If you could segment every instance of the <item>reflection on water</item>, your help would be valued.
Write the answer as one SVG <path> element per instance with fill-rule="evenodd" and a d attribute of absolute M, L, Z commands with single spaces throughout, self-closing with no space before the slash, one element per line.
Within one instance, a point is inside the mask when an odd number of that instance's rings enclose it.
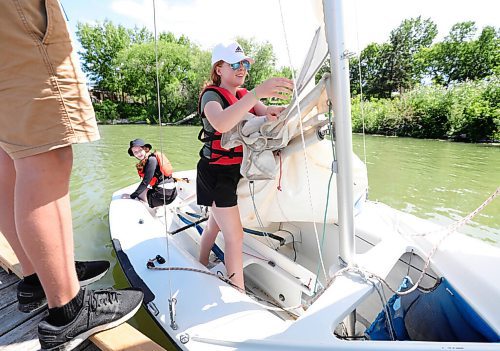
<path fill-rule="evenodd" d="M 500 147 L 402 138 L 367 136 L 366 143 L 370 190 L 369 199 L 378 200 L 398 209 L 447 225 L 465 216 L 481 204 L 500 184 Z M 104 126 L 100 126 L 101 140 L 92 144 L 74 145 L 75 159 L 71 182 L 71 198 L 75 236 L 76 255 L 80 259 L 108 258 L 113 265 L 112 272 L 97 284 L 104 286 L 114 285 L 123 288 L 127 283 L 116 260 L 110 239 L 108 219 L 109 202 L 114 191 L 138 180 L 134 159 L 127 154 L 129 141 L 140 137 L 168 156 L 175 170 L 193 169 L 196 165 L 200 144 L 197 139 L 198 127 Z M 500 246 L 500 199 L 496 199 L 468 225 L 460 230 L 465 233 Z M 174 350 L 143 311 L 133 319 L 132 324 L 167 348 Z M 353 135 L 354 151 L 363 159 L 363 141 L 361 136 Z"/>

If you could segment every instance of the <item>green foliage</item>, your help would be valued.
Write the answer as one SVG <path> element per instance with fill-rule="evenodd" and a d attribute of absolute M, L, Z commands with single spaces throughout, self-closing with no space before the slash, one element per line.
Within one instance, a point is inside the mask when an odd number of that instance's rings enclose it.
<path fill-rule="evenodd" d="M 139 103 L 132 103 L 120 102 L 116 104 L 118 113 L 121 118 L 125 118 L 131 123 L 142 121 L 146 121 L 151 113 L 148 110 L 147 105 Z"/>
<path fill-rule="evenodd" d="M 478 38 L 474 39 L 477 29 L 474 22 L 462 22 L 454 25 L 447 36 L 444 41 L 436 44 L 429 50 L 422 54 L 422 59 L 425 63 L 429 75 L 435 83 L 447 86 L 453 83 L 481 79 L 494 74 L 499 71 L 500 63 L 500 31 L 490 26 L 484 28 Z"/>
<path fill-rule="evenodd" d="M 94 25 L 78 23 L 77 36 L 84 50 L 80 53 L 84 70 L 99 89 L 105 91 L 116 103 L 107 103 L 95 104 L 101 121 L 112 121 L 119 117 L 134 121 L 146 120 L 158 124 L 155 47 L 153 34 L 145 28 L 128 29 L 108 21 Z M 174 122 L 182 119 L 196 110 L 199 94 L 204 84 L 210 77 L 210 53 L 201 49 L 184 36 L 177 37 L 172 33 L 159 33 L 157 46 L 158 50 L 158 71 L 161 111 L 161 122 Z M 246 53 L 253 57 L 256 62 L 252 67 L 245 86 L 249 89 L 277 73 L 274 67 L 276 60 L 271 44 L 257 42 L 240 38 L 239 40 Z M 291 71 L 284 69 L 280 72 L 291 77 Z"/>
<path fill-rule="evenodd" d="M 421 75 L 421 67 L 414 62 L 416 56 L 422 49 L 430 46 L 437 34 L 437 26 L 429 19 L 422 20 L 420 16 L 416 18 L 404 20 L 399 27 L 391 31 L 389 40 L 390 46 L 387 52 L 383 52 L 382 59 L 386 64 L 382 70 L 382 74 L 387 77 L 388 82 L 388 87 L 393 91 L 397 91 L 401 93 L 406 90 L 411 88 L 420 81 Z"/>
<path fill-rule="evenodd" d="M 209 57 L 201 52 L 199 48 L 186 40 L 172 40 L 172 36 L 164 35 L 158 42 L 158 69 L 160 98 L 162 110 L 161 122 L 173 122 L 181 119 L 196 110 L 197 97 L 203 83 L 203 78 L 209 76 Z M 127 95 L 134 96 L 139 101 L 143 103 L 153 123 L 158 123 L 157 112 L 156 62 L 155 57 L 155 46 L 153 42 L 137 44 L 121 51 L 116 61 L 121 68 L 122 78 L 122 86 Z"/>
<path fill-rule="evenodd" d="M 405 20 L 395 29 L 391 31 L 389 41 L 381 44 L 371 43 L 362 51 L 359 57 L 350 58 L 351 93 L 355 95 L 360 93 L 362 88 L 363 92 L 367 97 L 384 98 L 390 97 L 393 92 L 402 93 L 417 85 L 426 71 L 425 62 L 422 58 L 422 54 L 432 43 L 437 34 L 436 25 L 429 19 L 424 20 L 420 17 Z M 361 89 L 359 85 L 361 80 Z"/>
<path fill-rule="evenodd" d="M 452 107 L 452 112 L 450 120 L 450 130 L 447 132 L 449 137 L 457 139 L 464 139 L 474 141 L 491 140 L 498 136 L 500 128 L 500 111 L 499 107 L 500 87 L 500 79 L 495 78 L 490 81 L 467 82 L 459 84 L 451 90 L 453 102 Z"/>
<path fill-rule="evenodd" d="M 88 74 L 92 81 L 94 81 L 100 89 L 111 91 L 115 91 L 117 77 L 116 68 L 114 61 L 120 51 L 130 45 L 131 41 L 131 36 L 135 37 L 135 32 L 120 25 L 116 26 L 111 22 L 107 21 L 93 25 L 78 23 L 76 35 L 84 50 L 79 52 L 82 62 L 83 71 Z"/>
<path fill-rule="evenodd" d="M 353 98 L 352 112 L 353 116 L 353 131 L 362 132 L 362 119 L 361 108 L 362 106 L 365 123 L 365 131 L 369 133 L 389 135 L 407 136 L 421 138 L 449 138 L 457 140 L 472 141 L 498 140 L 500 133 L 500 80 L 496 78 L 487 81 L 469 82 L 461 83 L 448 88 L 437 86 L 420 86 L 401 97 L 390 99 L 378 99 L 374 98 L 361 104 L 359 97 Z"/>
<path fill-rule="evenodd" d="M 273 77 L 276 73 L 275 67 L 276 59 L 272 46 L 269 42 L 259 43 L 252 39 L 245 39 L 240 37 L 235 40 L 243 47 L 245 54 L 253 58 L 255 62 L 252 66 L 245 83 L 245 87 L 250 90 L 268 78 Z"/>
<path fill-rule="evenodd" d="M 360 93 L 362 89 L 364 95 L 371 97 L 389 97 L 393 89 L 393 83 L 384 72 L 388 64 L 387 59 L 391 50 L 391 45 L 386 43 L 382 44 L 370 43 L 361 53 L 360 58 L 355 57 L 350 59 L 350 64 L 351 94 L 356 95 Z M 360 85 L 360 68 L 361 70 L 361 88 Z"/>
<path fill-rule="evenodd" d="M 97 120 L 102 123 L 113 123 L 119 116 L 117 105 L 114 101 L 107 100 L 100 103 L 94 103 L 93 105 L 95 112 Z"/>
<path fill-rule="evenodd" d="M 365 129 L 369 133 L 427 138 L 448 138 L 473 141 L 500 139 L 499 85 L 500 65 L 500 30 L 486 26 L 476 38 L 476 25 L 472 22 L 456 23 L 442 42 L 431 45 L 437 33 L 435 23 L 419 18 L 405 20 L 392 32 L 387 43 L 368 45 L 358 57 L 350 58 L 351 93 L 355 96 L 361 92 L 359 83 L 361 69 L 361 85 L 365 101 L 362 105 L 358 96 L 353 99 L 353 130 L 362 131 L 361 106 L 365 117 Z M 112 123 L 121 117 L 133 122 L 158 123 L 155 47 L 153 34 L 145 28 L 130 29 L 105 21 L 94 25 L 78 23 L 77 35 L 84 50 L 80 53 L 84 70 L 101 91 L 114 100 L 94 104 L 99 122 Z M 177 122 L 196 110 L 199 94 L 205 82 L 209 79 L 210 65 L 210 52 L 201 49 L 184 36 L 177 37 L 172 33 L 160 33 L 158 37 L 158 72 L 162 122 Z M 275 69 L 276 58 L 270 43 L 238 38 L 246 53 L 254 58 L 255 62 L 246 81 L 246 88 L 251 89 L 272 76 L 292 77 L 292 70 L 287 67 Z M 328 60 L 318 74 L 317 79 L 330 69 Z M 393 98 L 394 91 L 399 95 Z"/>

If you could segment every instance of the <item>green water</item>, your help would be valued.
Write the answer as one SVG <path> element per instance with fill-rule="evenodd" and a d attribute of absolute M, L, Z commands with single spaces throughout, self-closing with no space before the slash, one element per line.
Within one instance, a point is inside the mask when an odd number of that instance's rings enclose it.
<path fill-rule="evenodd" d="M 445 225 L 449 224 L 467 215 L 482 203 L 500 184 L 500 147 L 495 146 L 455 143 L 427 140 L 366 136 L 366 152 L 370 189 L 369 199 L 382 201 L 393 207 Z M 112 271 L 98 283 L 102 286 L 126 287 L 126 280 L 116 260 L 110 239 L 108 219 L 108 210 L 112 192 L 138 180 L 134 165 L 134 158 L 127 156 L 128 141 L 140 137 L 152 144 L 154 149 L 160 149 L 160 141 L 175 170 L 193 169 L 196 164 L 200 145 L 197 139 L 198 127 L 162 127 L 138 126 L 100 126 L 101 140 L 94 143 L 74 146 L 75 158 L 71 186 L 71 195 L 76 256 L 80 259 L 106 258 L 112 262 Z M 460 230 L 465 233 L 500 247 L 500 199 L 496 199 L 474 218 L 472 222 Z M 130 323 L 168 349 L 174 349 L 142 309 Z M 354 134 L 353 143 L 355 152 L 364 159 L 363 137 Z"/>

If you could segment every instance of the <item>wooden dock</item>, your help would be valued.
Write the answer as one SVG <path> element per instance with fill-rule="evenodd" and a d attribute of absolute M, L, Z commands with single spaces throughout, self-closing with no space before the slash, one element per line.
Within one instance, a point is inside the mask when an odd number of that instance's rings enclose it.
<path fill-rule="evenodd" d="M 40 350 L 37 334 L 38 322 L 48 314 L 46 309 L 39 312 L 27 314 L 19 312 L 17 308 L 16 286 L 21 276 L 21 269 L 16 257 L 2 234 L 0 233 L 0 318 L 0 351 L 23 351 Z M 82 351 L 121 351 L 125 350 L 138 351 L 142 350 L 153 351 L 165 351 L 164 349 L 128 324 L 124 323 L 118 327 L 96 334 L 76 349 Z"/>

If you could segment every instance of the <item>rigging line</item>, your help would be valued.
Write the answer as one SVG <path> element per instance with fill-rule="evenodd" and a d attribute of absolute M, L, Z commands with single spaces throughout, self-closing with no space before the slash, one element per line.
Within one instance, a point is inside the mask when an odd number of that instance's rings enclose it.
<path fill-rule="evenodd" d="M 259 214 L 258 211 L 255 201 L 255 185 L 254 181 L 249 181 L 248 186 L 249 184 L 249 190 L 251 197 L 254 210 L 256 217 L 257 220 L 262 232 L 263 232 L 266 239 L 268 243 L 268 246 L 272 248 L 274 250 L 276 250 L 280 247 L 275 247 L 272 243 L 269 238 L 268 232 L 264 230 L 264 228 L 263 223 Z"/>
<path fill-rule="evenodd" d="M 162 121 L 161 120 L 161 106 L 159 78 L 159 70 L 158 47 L 157 29 L 156 12 L 156 4 L 155 0 L 153 0 L 153 17 L 154 33 L 155 55 L 156 77 L 157 106 L 158 110 L 159 134 L 160 148 L 160 152 L 163 153 Z M 169 244 L 170 242 L 168 232 L 167 223 L 167 219 L 165 201 L 165 187 L 162 187 L 164 203 L 163 207 L 164 217 L 164 226 L 167 248 L 167 264 L 170 264 L 170 251 Z M 169 292 L 169 301 L 171 301 L 173 297 L 171 275 L 167 274 L 168 278 Z"/>
<path fill-rule="evenodd" d="M 492 202 L 495 197 L 500 194 L 500 187 L 498 187 L 479 207 L 454 225 L 450 226 L 446 234 L 441 237 L 431 250 L 425 262 L 424 266 L 418 279 L 410 289 L 403 291 L 398 291 L 392 288 L 385 279 L 367 270 L 361 269 L 357 267 L 345 267 L 336 272 L 328 282 L 323 290 L 316 294 L 311 301 L 311 305 L 332 285 L 336 278 L 347 272 L 351 272 L 357 274 L 364 279 L 370 279 L 372 278 L 377 280 L 382 284 L 383 284 L 394 294 L 401 296 L 410 294 L 418 288 L 426 273 L 430 266 L 431 259 L 439 247 L 458 227 L 474 217 L 478 213 L 485 208 L 488 204 Z"/>
<path fill-rule="evenodd" d="M 500 194 L 500 187 L 498 187 L 480 206 L 466 216 L 442 229 L 420 233 L 411 234 L 412 237 L 427 236 L 427 235 L 441 232 L 444 230 L 451 232 L 455 231 L 462 226 L 469 222 L 481 211 Z M 405 234 L 400 232 L 399 225 L 397 229 L 399 234 Z"/>
<path fill-rule="evenodd" d="M 390 332 L 391 339 L 392 341 L 396 340 L 395 335 L 395 329 L 393 323 L 393 318 L 390 311 L 390 307 L 388 305 L 386 297 L 382 288 L 377 284 L 373 281 L 368 279 L 367 281 L 372 284 L 374 288 L 377 292 L 379 296 L 382 306 L 383 310 L 385 311 L 386 317 L 386 326 Z"/>
<path fill-rule="evenodd" d="M 300 131 L 304 158 L 308 192 L 311 211 L 313 222 L 312 220 L 315 235 L 319 258 L 325 279 L 329 279 L 328 278 L 322 254 L 316 222 L 314 220 L 314 205 L 312 199 L 309 171 L 305 140 L 302 120 L 302 116 L 299 99 L 298 93 L 296 87 L 296 80 L 291 58 L 285 26 L 284 19 L 283 10 L 281 0 L 278 0 L 279 5 L 285 45 L 287 52 L 289 63 L 291 68 L 292 80 L 293 80 L 295 89 L 293 91 L 296 101 L 299 118 Z"/>
<path fill-rule="evenodd" d="M 154 266 L 146 268 L 150 270 L 163 271 L 185 271 L 204 274 L 210 276 L 217 278 L 231 286 L 240 292 L 246 295 L 255 299 L 254 303 L 266 309 L 273 311 L 282 311 L 296 315 L 292 311 L 304 307 L 302 304 L 288 307 L 284 307 L 279 305 L 279 304 L 269 300 L 267 300 L 251 292 L 245 290 L 232 283 L 230 279 L 207 270 L 185 267 L 158 267 Z M 259 301 L 267 303 L 268 305 L 261 304 Z"/>
<path fill-rule="evenodd" d="M 331 171 L 328 183 L 325 208 L 323 222 L 323 229 L 321 241 L 321 251 L 324 247 L 324 241 L 326 233 L 326 227 L 327 215 L 329 204 L 331 185 L 334 173 L 334 166 L 333 162 L 336 162 L 336 156 L 334 143 L 333 138 L 332 118 L 332 114 L 331 103 L 329 103 L 328 120 L 329 118 L 328 128 L 329 128 L 333 159 L 332 162 Z M 315 293 L 317 286 L 320 266 L 318 261 L 318 265 L 316 275 L 315 283 L 313 291 Z"/>
<path fill-rule="evenodd" d="M 358 64 L 359 83 L 360 91 L 360 110 L 362 122 L 363 147 L 363 149 L 365 166 L 367 167 L 367 157 L 366 144 L 365 121 L 364 107 L 363 94 L 362 78 L 361 61 L 361 53 L 359 45 L 359 36 L 358 13 L 358 8 L 357 6 L 358 2 L 357 0 L 354 2 L 355 6 L 355 17 L 356 35 L 357 49 L 359 53 Z"/>
<path fill-rule="evenodd" d="M 469 221 L 482 210 L 490 203 L 494 200 L 497 195 L 500 194 L 500 187 L 498 187 L 480 206 L 468 215 L 454 225 L 450 226 L 447 231 L 434 246 L 430 252 L 427 258 L 419 278 L 413 287 L 403 292 L 395 292 L 388 284 L 385 280 L 380 277 L 376 276 L 375 277 L 380 280 L 393 292 L 399 295 L 406 295 L 417 289 L 419 285 L 423 279 L 426 272 L 430 265 L 431 259 L 434 255 L 439 247 L 444 241 L 447 238 L 459 228 L 462 225 Z"/>

